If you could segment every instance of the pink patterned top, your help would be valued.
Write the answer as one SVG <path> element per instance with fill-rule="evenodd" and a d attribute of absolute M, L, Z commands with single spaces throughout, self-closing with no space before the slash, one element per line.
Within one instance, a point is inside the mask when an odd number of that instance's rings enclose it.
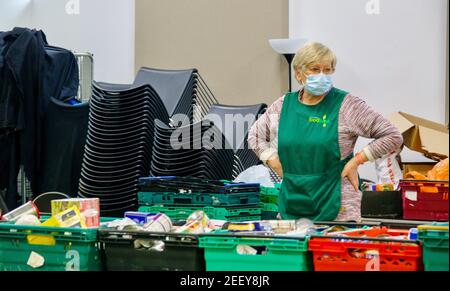
<path fill-rule="evenodd" d="M 400 148 L 403 142 L 402 136 L 398 129 L 389 121 L 380 114 L 376 112 L 361 99 L 350 94 L 348 94 L 345 98 L 340 109 L 338 131 L 342 160 L 353 152 L 358 137 L 372 138 L 374 139 L 363 151 L 371 162 Z M 249 147 L 253 149 L 259 158 L 264 162 L 277 156 L 278 140 L 278 129 L 280 117 L 284 100 L 284 96 L 273 103 L 251 128 L 248 139 Z M 342 183 L 342 207 L 337 219 L 339 221 L 361 221 L 361 202 L 362 192 L 356 192 L 347 178 L 343 178 Z"/>

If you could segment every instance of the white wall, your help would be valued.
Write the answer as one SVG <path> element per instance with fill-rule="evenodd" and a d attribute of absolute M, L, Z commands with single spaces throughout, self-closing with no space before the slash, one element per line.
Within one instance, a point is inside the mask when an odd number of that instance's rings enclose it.
<path fill-rule="evenodd" d="M 370 0 L 290 0 L 290 37 L 305 37 L 311 40 L 322 42 L 332 48 L 338 56 L 338 66 L 334 79 L 336 87 L 344 89 L 364 99 L 375 109 L 386 116 L 397 111 L 403 111 L 441 123 L 445 123 L 445 76 L 447 59 L 446 54 L 446 33 L 448 0 L 378 0 L 381 13 L 369 15 L 366 10 L 366 5 Z M 372 164 L 361 169 L 361 176 L 374 179 L 375 175 Z M 406 160 L 422 160 L 419 155 L 406 154 Z M 357 150 L 367 144 L 368 140 L 360 140 L 357 145 Z"/>
<path fill-rule="evenodd" d="M 0 13 L 2 17 L 0 29 L 6 30 L 18 26 L 26 26 L 32 28 L 42 29 L 46 34 L 50 45 L 60 46 L 78 52 L 90 52 L 94 54 L 94 78 L 99 81 L 123 83 L 130 83 L 134 79 L 135 31 L 135 0 L 11 0 L 1 0 Z M 74 14 L 67 13 L 66 7 L 67 3 L 77 3 L 79 3 L 79 14 L 73 9 Z M 19 10 L 17 2 L 29 2 L 27 7 L 26 14 L 15 12 Z M 3 14 L 9 15 L 7 21 L 3 21 Z"/>
<path fill-rule="evenodd" d="M 16 26 L 21 26 L 25 25 L 30 22 L 31 16 L 31 6 L 32 0 L 0 0 L 0 31 L 7 31 Z"/>

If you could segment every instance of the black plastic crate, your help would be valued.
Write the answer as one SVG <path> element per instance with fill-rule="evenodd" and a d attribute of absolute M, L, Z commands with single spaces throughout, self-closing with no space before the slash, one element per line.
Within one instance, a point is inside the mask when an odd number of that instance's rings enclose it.
<path fill-rule="evenodd" d="M 365 191 L 363 193 L 361 205 L 361 213 L 362 217 L 367 218 L 392 219 L 397 219 L 402 218 L 403 214 L 402 197 L 401 191 Z"/>
<path fill-rule="evenodd" d="M 107 271 L 205 271 L 204 249 L 199 248 L 199 241 L 197 235 L 187 234 L 163 233 L 153 233 L 138 231 L 119 231 L 115 230 L 101 229 L 99 235 L 103 257 Z M 164 243 L 163 251 L 158 251 L 145 248 L 135 249 L 136 240 L 155 241 L 159 241 Z"/>

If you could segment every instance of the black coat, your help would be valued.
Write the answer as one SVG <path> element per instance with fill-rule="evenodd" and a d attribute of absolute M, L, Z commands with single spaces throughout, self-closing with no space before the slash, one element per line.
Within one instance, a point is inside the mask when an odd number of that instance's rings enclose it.
<path fill-rule="evenodd" d="M 17 175 L 21 164 L 35 194 L 36 185 L 40 164 L 43 119 L 51 97 L 61 100 L 65 100 L 77 95 L 79 80 L 77 61 L 73 53 L 65 49 L 53 47 L 48 45 L 45 34 L 41 31 L 32 30 L 25 28 L 15 28 L 11 31 L 0 33 L 0 189 L 8 188 L 7 200 L 8 208 L 12 209 L 17 206 Z"/>

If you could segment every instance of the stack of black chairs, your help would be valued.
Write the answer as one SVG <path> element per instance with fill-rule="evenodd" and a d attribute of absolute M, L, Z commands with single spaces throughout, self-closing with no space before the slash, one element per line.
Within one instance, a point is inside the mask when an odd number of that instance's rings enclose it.
<path fill-rule="evenodd" d="M 217 101 L 204 80 L 196 69 L 184 70 L 166 70 L 147 68 L 140 69 L 136 77 L 133 86 L 140 86 L 146 84 L 151 84 L 160 97 L 164 104 L 170 117 L 180 114 L 188 116 L 191 123 L 200 120 L 209 110 L 212 104 L 217 104 Z"/>
<path fill-rule="evenodd" d="M 199 122 L 182 127 L 172 128 L 161 122 L 155 122 L 155 138 L 153 150 L 151 172 L 152 176 L 187 176 L 208 179 L 213 179 L 219 177 L 218 179 L 232 179 L 234 167 L 233 161 L 234 153 L 232 149 L 225 149 L 220 138 L 222 135 L 221 131 L 211 123 Z"/>
<path fill-rule="evenodd" d="M 154 90 L 149 86 L 136 87 L 121 91 L 107 90 L 95 84 L 93 88 L 93 94 L 90 100 L 90 111 L 87 137 L 79 187 L 79 192 L 82 197 L 89 198 L 100 198 L 102 216 L 116 216 L 116 213 L 134 209 L 136 204 L 136 190 L 138 178 L 147 174 L 149 170 L 149 165 L 153 140 L 153 125 L 155 117 L 169 122 L 164 106 Z"/>
<path fill-rule="evenodd" d="M 87 137 L 79 187 L 80 196 L 87 198 L 101 198 L 101 216 L 122 216 L 124 212 L 136 210 L 137 206 L 138 179 L 149 175 L 154 141 L 155 125 L 155 119 L 165 124 L 171 124 L 171 116 L 179 114 L 186 117 L 184 122 L 191 123 L 194 117 L 194 106 L 200 104 L 201 111 L 199 116 L 203 117 L 201 112 L 206 112 L 215 99 L 208 89 L 208 94 L 198 94 L 199 88 L 206 90 L 202 80 L 196 70 L 173 71 L 144 68 L 139 71 L 134 83 L 130 85 L 101 83 L 94 83 L 92 97 L 90 101 L 90 111 Z"/>
<path fill-rule="evenodd" d="M 267 106 L 263 104 L 248 106 L 231 106 L 215 104 L 210 107 L 209 112 L 202 121 L 180 127 L 170 127 L 162 122 L 155 122 L 155 137 L 152 158 L 151 175 L 156 176 L 188 176 L 214 180 L 233 180 L 242 172 L 248 168 L 260 163 L 255 153 L 250 149 L 247 142 L 249 130 L 260 114 L 264 113 Z"/>
<path fill-rule="evenodd" d="M 237 172 L 233 179 L 242 172 L 247 169 L 260 163 L 260 161 L 253 150 L 248 147 L 248 135 L 251 127 L 261 114 L 262 115 L 267 109 L 267 104 L 260 104 L 245 106 L 237 106 L 214 104 L 211 107 L 206 119 L 210 119 L 213 120 L 217 118 L 221 120 L 220 125 L 216 123 L 216 126 L 219 126 L 224 138 L 233 150 L 235 155 L 234 160 L 234 165 Z"/>

